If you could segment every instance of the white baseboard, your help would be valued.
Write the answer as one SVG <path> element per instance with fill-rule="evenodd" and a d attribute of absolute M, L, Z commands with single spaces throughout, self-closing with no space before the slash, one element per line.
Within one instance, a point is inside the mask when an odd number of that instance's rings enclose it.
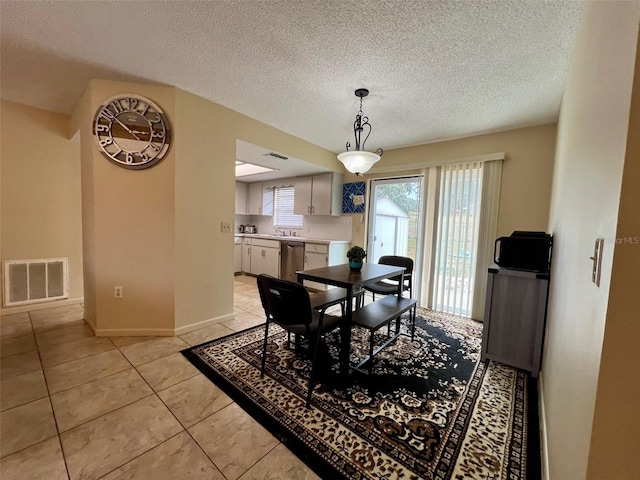
<path fill-rule="evenodd" d="M 44 302 L 30 304 L 11 307 L 7 307 L 0 309 L 0 313 L 2 316 L 25 312 L 71 305 L 84 303 L 84 297 L 80 297 L 76 298 L 71 298 L 67 299 Z"/>
<path fill-rule="evenodd" d="M 176 336 L 188 333 L 192 331 L 223 322 L 233 320 L 236 316 L 232 313 L 210 319 L 183 326 L 175 329 L 175 334 Z"/>
<path fill-rule="evenodd" d="M 96 329 L 89 325 L 94 331 L 95 337 L 141 336 L 177 336 L 212 325 L 231 320 L 235 318 L 234 314 L 232 313 L 209 319 L 173 329 L 171 328 L 149 328 L 117 329 Z"/>
<path fill-rule="evenodd" d="M 95 329 L 94 333 L 96 337 L 115 337 L 124 336 L 157 337 L 169 337 L 174 336 L 174 329 L 166 328 L 159 329 L 157 328 L 143 328 L 141 329 Z"/>
<path fill-rule="evenodd" d="M 541 480 L 550 480 L 547 433 L 547 428 L 544 397 L 543 376 L 541 371 L 538 380 L 538 407 L 539 425 L 540 443 L 541 465 Z"/>
<path fill-rule="evenodd" d="M 176 336 L 188 333 L 195 330 L 234 319 L 235 315 L 231 313 L 176 328 L 163 328 L 105 329 L 99 329 L 89 321 L 85 319 L 85 323 L 92 329 L 96 337 L 138 336 Z M 84 303 L 84 297 L 67 299 L 49 302 L 11 307 L 0 309 L 2 316 L 31 311 L 65 306 Z"/>

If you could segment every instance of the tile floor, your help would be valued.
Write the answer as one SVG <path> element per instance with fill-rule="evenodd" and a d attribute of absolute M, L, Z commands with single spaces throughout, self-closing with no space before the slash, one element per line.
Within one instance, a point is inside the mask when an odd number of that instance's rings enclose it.
<path fill-rule="evenodd" d="M 0 323 L 0 475 L 2 479 L 145 479 L 313 479 L 317 476 L 183 357 L 179 350 L 264 322 L 254 277 L 235 277 L 234 320 L 170 338 L 128 337 L 96 338 L 83 320 L 83 311 L 80 305 L 54 308 L 3 316 Z"/>

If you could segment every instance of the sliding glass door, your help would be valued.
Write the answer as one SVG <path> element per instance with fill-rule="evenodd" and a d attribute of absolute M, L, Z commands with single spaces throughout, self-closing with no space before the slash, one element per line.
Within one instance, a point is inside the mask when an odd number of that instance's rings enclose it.
<path fill-rule="evenodd" d="M 398 255 L 412 258 L 416 267 L 420 266 L 422 251 L 418 247 L 421 243 L 419 238 L 422 177 L 415 176 L 403 178 L 372 180 L 370 184 L 370 201 L 368 223 L 368 243 L 367 250 L 369 262 L 376 263 L 382 255 Z M 421 276 L 416 272 L 413 277 L 417 281 Z"/>
<path fill-rule="evenodd" d="M 472 312 L 474 285 L 477 262 L 482 176 L 482 163 L 471 163 L 458 165 L 449 165 L 441 167 L 436 226 L 435 254 L 433 264 L 432 299 L 431 303 L 433 309 L 470 317 Z"/>

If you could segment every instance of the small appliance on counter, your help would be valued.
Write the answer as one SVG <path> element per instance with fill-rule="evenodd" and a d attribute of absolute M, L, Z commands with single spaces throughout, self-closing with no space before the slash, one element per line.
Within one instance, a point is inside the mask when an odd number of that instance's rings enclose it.
<path fill-rule="evenodd" d="M 238 230 L 239 233 L 245 233 L 245 230 L 246 226 L 244 225 L 239 225 Z"/>
<path fill-rule="evenodd" d="M 255 225 L 245 225 L 244 228 L 244 233 L 251 234 L 255 234 L 257 233 L 257 229 Z"/>
<path fill-rule="evenodd" d="M 498 266 L 510 269 L 548 273 L 550 269 L 553 239 L 551 235 L 544 232 L 520 231 L 515 231 L 508 237 L 501 237 L 496 240 L 494 246 L 494 261 Z"/>

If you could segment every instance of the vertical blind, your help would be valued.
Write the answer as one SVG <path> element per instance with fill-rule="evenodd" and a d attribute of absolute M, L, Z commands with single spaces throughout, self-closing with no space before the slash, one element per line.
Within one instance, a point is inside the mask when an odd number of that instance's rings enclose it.
<path fill-rule="evenodd" d="M 442 166 L 440 178 L 440 193 L 438 201 L 437 232 L 433 285 L 433 309 L 465 316 L 471 316 L 477 259 L 477 248 L 479 225 L 483 167 L 481 161 L 472 163 Z"/>
<path fill-rule="evenodd" d="M 274 228 L 301 229 L 303 226 L 303 216 L 301 215 L 294 214 L 294 202 L 295 188 L 291 186 L 274 187 Z"/>

